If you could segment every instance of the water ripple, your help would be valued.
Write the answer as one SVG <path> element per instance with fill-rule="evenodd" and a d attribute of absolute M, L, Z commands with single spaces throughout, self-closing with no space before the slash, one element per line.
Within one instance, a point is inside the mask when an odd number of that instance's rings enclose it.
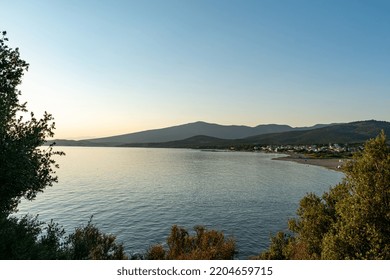
<path fill-rule="evenodd" d="M 300 198 L 309 192 L 320 194 L 342 180 L 342 174 L 317 167 L 301 165 L 290 162 L 270 160 L 275 155 L 256 153 L 213 153 L 191 150 L 155 149 L 87 148 L 67 147 L 62 149 L 68 155 L 59 159 L 60 167 L 58 172 L 59 182 L 56 186 L 47 189 L 32 202 L 25 201 L 21 203 L 19 214 L 40 214 L 40 219 L 47 221 L 53 219 L 64 226 L 69 233 L 76 227 L 87 223 L 91 215 L 95 215 L 93 221 L 105 232 L 117 235 L 119 241 L 123 242 L 128 253 L 144 252 L 152 243 L 164 243 L 172 225 L 177 224 L 190 229 L 199 224 L 222 231 L 229 236 L 234 236 L 237 241 L 241 259 L 256 254 L 268 246 L 270 234 L 286 228 L 287 219 L 294 216 Z"/>

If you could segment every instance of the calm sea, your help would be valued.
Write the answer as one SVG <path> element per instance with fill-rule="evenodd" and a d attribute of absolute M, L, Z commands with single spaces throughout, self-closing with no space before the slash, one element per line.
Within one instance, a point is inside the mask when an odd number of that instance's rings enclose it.
<path fill-rule="evenodd" d="M 195 150 L 175 149 L 59 147 L 67 156 L 56 158 L 61 167 L 57 172 L 59 183 L 39 194 L 34 202 L 24 201 L 20 205 L 18 214 L 39 214 L 39 219 L 45 221 L 53 219 L 70 232 L 77 226 L 86 224 L 92 214 L 93 221 L 103 232 L 115 234 L 120 242 L 124 243 L 126 251 L 131 254 L 144 252 L 151 244 L 164 243 L 172 225 L 176 224 L 191 229 L 196 225 L 204 225 L 209 228 L 221 230 L 228 236 L 234 236 L 237 242 L 240 258 L 245 258 L 258 253 L 269 246 L 269 235 L 286 228 L 288 219 L 294 216 L 300 199 L 308 192 L 320 194 L 342 180 L 343 174 L 323 168 L 282 161 L 270 160 L 280 155 L 245 152 L 215 152 Z"/>

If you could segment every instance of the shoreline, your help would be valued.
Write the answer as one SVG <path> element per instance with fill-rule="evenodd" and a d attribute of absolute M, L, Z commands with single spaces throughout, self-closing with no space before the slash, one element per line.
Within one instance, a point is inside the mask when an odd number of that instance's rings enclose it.
<path fill-rule="evenodd" d="M 289 154 L 289 155 L 282 157 L 273 158 L 273 160 L 278 160 L 294 162 L 301 164 L 305 164 L 310 165 L 323 167 L 332 170 L 340 172 L 342 172 L 342 168 L 348 159 L 327 159 L 311 158 L 301 154 Z"/>

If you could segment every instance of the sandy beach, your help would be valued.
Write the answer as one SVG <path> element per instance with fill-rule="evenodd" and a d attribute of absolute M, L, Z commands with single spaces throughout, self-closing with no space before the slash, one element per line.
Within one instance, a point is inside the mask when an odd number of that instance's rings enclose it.
<path fill-rule="evenodd" d="M 306 157 L 306 156 L 299 154 L 292 154 L 287 156 L 283 157 L 274 158 L 274 160 L 280 160 L 296 162 L 301 164 L 305 164 L 319 166 L 323 167 L 337 171 L 342 172 L 341 166 L 342 167 L 344 165 L 347 160 L 345 159 L 322 159 Z"/>

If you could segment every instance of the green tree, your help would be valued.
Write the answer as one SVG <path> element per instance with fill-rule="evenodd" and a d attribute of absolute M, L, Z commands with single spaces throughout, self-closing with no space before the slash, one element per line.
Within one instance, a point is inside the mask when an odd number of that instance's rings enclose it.
<path fill-rule="evenodd" d="M 275 236 L 271 236 L 271 241 L 270 248 L 266 251 L 261 253 L 258 257 L 254 257 L 253 259 L 257 259 L 278 260 L 284 260 L 289 259 L 288 245 L 294 241 L 292 237 L 283 232 L 278 232 Z"/>
<path fill-rule="evenodd" d="M 28 216 L 18 219 L 9 215 L 17 211 L 17 206 L 23 197 L 29 200 L 33 199 L 48 186 L 52 186 L 58 180 L 54 170 L 58 167 L 53 158 L 54 155 L 63 155 L 63 152 L 53 151 L 53 145 L 43 148 L 42 146 L 48 138 L 54 136 L 55 124 L 51 115 L 45 112 L 43 118 L 37 119 L 32 112 L 28 121 L 22 117 L 28 113 L 26 104 L 19 101 L 21 93 L 17 88 L 21 83 L 24 72 L 28 70 L 28 64 L 20 58 L 19 48 L 13 49 L 7 46 L 8 38 L 3 30 L 0 40 L 0 259 L 127 259 L 122 246 L 115 243 L 115 236 L 102 233 L 98 228 L 89 222 L 87 226 L 77 228 L 74 233 L 65 237 L 65 231 L 57 224 L 52 222 L 48 224 L 38 221 L 37 217 L 33 218 Z"/>
<path fill-rule="evenodd" d="M 322 258 L 327 259 L 390 259 L 390 149 L 387 144 L 386 137 L 383 130 L 380 135 L 375 139 L 368 141 L 365 146 L 364 151 L 355 157 L 347 166 L 345 170 L 346 178 L 344 185 L 346 194 L 335 206 L 335 211 L 338 218 L 324 237 L 323 244 Z"/>
<path fill-rule="evenodd" d="M 71 235 L 66 236 L 63 228 L 52 221 L 47 224 L 39 221 L 37 217 L 25 216 L 19 219 L 15 217 L 0 217 L 0 259 L 42 259 L 46 260 L 59 259 L 82 260 L 92 259 L 96 260 L 121 259 L 128 259 L 122 244 L 117 244 L 115 236 L 102 233 L 91 221 L 85 226 L 79 226 Z"/>
<path fill-rule="evenodd" d="M 0 219 L 0 259 L 63 259 L 67 258 L 65 248 L 64 230 L 59 225 L 52 222 L 43 227 L 44 223 L 39 221 L 37 217 L 25 216 L 19 219 L 12 217 L 5 218 L 3 215 Z"/>
<path fill-rule="evenodd" d="M 57 181 L 54 170 L 57 165 L 51 156 L 64 154 L 62 152 L 54 151 L 52 145 L 44 149 L 40 148 L 45 142 L 47 138 L 54 135 L 55 124 L 51 115 L 45 112 L 44 116 L 40 119 L 35 118 L 34 114 L 30 112 L 30 119 L 24 120 L 23 115 L 28 113 L 26 103 L 22 103 L 18 100 L 21 93 L 17 88 L 21 83 L 24 72 L 28 70 L 29 65 L 20 58 L 19 48 L 13 49 L 6 45 L 8 39 L 4 30 L 0 42 L 0 215 L 7 215 L 15 211 L 22 197 L 31 200 L 35 198 L 38 192 L 42 192 L 45 187 L 50 186 Z"/>
<path fill-rule="evenodd" d="M 165 260 L 163 259 L 172 260 L 226 260 L 233 259 L 236 254 L 235 242 L 233 238 L 226 238 L 222 232 L 214 230 L 208 230 L 202 226 L 198 226 L 194 227 L 195 235 L 190 235 L 186 229 L 174 225 L 171 229 L 171 233 L 167 239 L 168 251 L 161 245 L 155 245 L 149 248 L 148 252 L 146 254 L 146 258 L 152 260 Z"/>
<path fill-rule="evenodd" d="M 293 237 L 280 233 L 271 238 L 271 244 L 268 250 L 260 254 L 259 258 L 266 259 L 390 259 L 390 150 L 383 130 L 376 138 L 367 141 L 363 151 L 355 154 L 353 159 L 344 167 L 345 179 L 320 197 L 311 193 L 307 195 L 301 200 L 297 213 L 298 217 L 289 221 L 289 229 L 294 233 Z"/>

